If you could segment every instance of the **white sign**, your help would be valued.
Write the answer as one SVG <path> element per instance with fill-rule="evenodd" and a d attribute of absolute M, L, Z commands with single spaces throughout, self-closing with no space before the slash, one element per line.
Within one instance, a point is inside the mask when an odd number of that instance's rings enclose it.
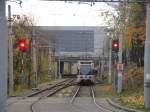
<path fill-rule="evenodd" d="M 150 79 L 150 74 L 146 74 L 146 79 Z"/>
<path fill-rule="evenodd" d="M 119 71 L 123 71 L 123 64 L 117 64 L 117 70 Z"/>

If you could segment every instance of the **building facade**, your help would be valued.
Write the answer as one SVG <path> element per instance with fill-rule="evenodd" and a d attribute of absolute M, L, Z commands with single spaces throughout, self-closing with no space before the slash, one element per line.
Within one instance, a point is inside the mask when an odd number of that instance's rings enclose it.
<path fill-rule="evenodd" d="M 84 56 L 91 57 L 100 57 L 103 55 L 108 55 L 108 48 L 109 46 L 107 44 L 108 38 L 105 31 L 106 27 L 102 27 L 80 26 L 42 26 L 38 28 L 40 29 L 39 30 L 43 32 L 44 36 L 49 43 L 49 44 L 53 46 L 55 50 L 55 56 L 63 57 L 86 57 Z"/>

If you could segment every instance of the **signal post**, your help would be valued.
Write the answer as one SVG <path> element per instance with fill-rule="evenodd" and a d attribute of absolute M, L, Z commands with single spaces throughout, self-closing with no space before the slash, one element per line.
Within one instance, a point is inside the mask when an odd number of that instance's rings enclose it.
<path fill-rule="evenodd" d="M 148 4 L 147 2 L 147 13 L 146 28 L 146 35 L 145 46 L 145 50 L 144 65 L 144 101 L 145 107 L 146 109 L 150 109 L 150 58 L 149 60 L 150 56 L 150 0 L 147 0 Z"/>

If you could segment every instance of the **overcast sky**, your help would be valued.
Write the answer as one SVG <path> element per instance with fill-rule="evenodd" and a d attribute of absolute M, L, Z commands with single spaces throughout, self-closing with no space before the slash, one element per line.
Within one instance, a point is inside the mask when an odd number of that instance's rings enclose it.
<path fill-rule="evenodd" d="M 22 8 L 17 4 L 13 2 L 7 2 L 7 4 L 11 4 L 12 8 L 12 16 L 13 14 L 26 15 L 32 15 L 32 17 L 34 17 L 37 24 L 37 25 L 46 26 L 105 26 L 106 24 L 102 15 L 101 12 L 104 12 L 109 11 L 113 13 L 114 11 L 114 9 L 108 5 L 104 3 L 96 3 L 96 4 L 92 6 L 88 4 L 82 4 L 84 3 L 79 4 L 78 2 L 71 2 L 73 3 L 66 2 L 68 3 L 62 2 L 52 2 L 46 1 L 28 0 L 23 0 Z"/>

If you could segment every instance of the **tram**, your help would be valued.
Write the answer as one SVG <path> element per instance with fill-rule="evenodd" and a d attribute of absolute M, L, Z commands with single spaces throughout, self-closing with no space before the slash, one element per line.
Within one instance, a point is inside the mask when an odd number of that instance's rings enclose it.
<path fill-rule="evenodd" d="M 78 72 L 77 79 L 77 83 L 81 85 L 89 85 L 94 84 L 96 76 L 95 77 L 94 70 L 94 62 L 91 60 L 79 60 L 78 63 Z"/>

